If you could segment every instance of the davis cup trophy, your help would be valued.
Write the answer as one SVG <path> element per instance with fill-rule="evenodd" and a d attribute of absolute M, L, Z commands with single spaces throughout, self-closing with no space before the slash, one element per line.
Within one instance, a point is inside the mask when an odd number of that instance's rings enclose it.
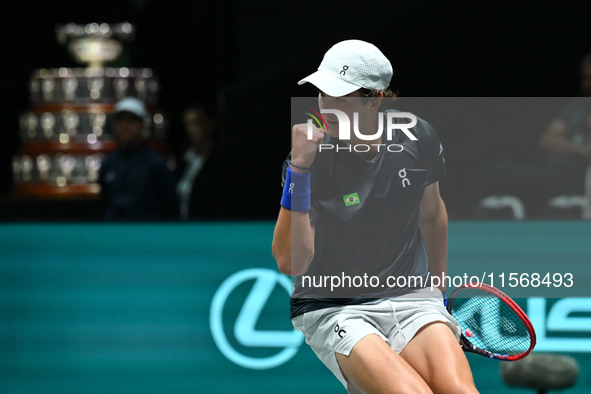
<path fill-rule="evenodd" d="M 29 84 L 31 108 L 21 113 L 19 122 L 21 149 L 13 159 L 13 174 L 16 195 L 31 195 L 45 197 L 70 196 L 97 196 L 100 190 L 97 181 L 101 162 L 107 153 L 115 149 L 115 143 L 108 127 L 114 104 L 123 97 L 134 96 L 145 102 L 151 114 L 151 118 L 146 120 L 145 135 L 150 145 L 164 153 L 165 149 L 166 119 L 156 108 L 160 84 L 150 68 L 105 67 L 105 64 L 116 61 L 123 52 L 123 42 L 133 41 L 135 29 L 131 23 L 78 25 L 70 23 L 56 26 L 57 39 L 59 43 L 66 46 L 76 62 L 87 66 L 83 68 L 36 69 L 32 74 Z"/>

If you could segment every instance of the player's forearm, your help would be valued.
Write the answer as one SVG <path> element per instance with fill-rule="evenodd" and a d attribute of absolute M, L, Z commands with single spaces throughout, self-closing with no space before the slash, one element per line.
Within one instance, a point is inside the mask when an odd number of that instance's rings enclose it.
<path fill-rule="evenodd" d="M 581 144 L 576 143 L 567 138 L 566 133 L 566 126 L 561 123 L 554 123 L 542 136 L 539 143 L 540 149 L 552 154 L 566 154 L 568 155 L 573 154 L 588 157 L 590 154 L 590 148 Z"/>
<path fill-rule="evenodd" d="M 300 275 L 305 273 L 314 255 L 314 233 L 310 221 L 308 212 L 293 212 L 284 208 L 281 208 L 276 225 L 273 239 L 272 250 L 280 271 L 288 275 Z"/>
<path fill-rule="evenodd" d="M 436 215 L 429 217 L 421 218 L 420 226 L 422 234 L 428 253 L 431 275 L 440 277 L 446 273 L 447 263 L 448 235 L 448 224 L 447 213 L 443 205 Z M 445 290 L 444 286 L 441 290 Z"/>
<path fill-rule="evenodd" d="M 581 156 L 589 156 L 589 149 L 583 145 L 575 143 L 571 141 L 560 138 L 551 138 L 541 144 L 541 148 L 546 151 L 553 154 L 573 154 Z"/>

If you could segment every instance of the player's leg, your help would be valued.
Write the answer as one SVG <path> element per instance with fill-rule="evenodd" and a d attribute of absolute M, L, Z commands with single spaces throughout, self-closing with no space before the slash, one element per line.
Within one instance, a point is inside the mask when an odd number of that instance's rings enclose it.
<path fill-rule="evenodd" d="M 432 392 L 420 375 L 378 335 L 370 334 L 357 342 L 348 356 L 339 353 L 335 353 L 338 364 L 347 381 L 357 388 L 369 393 L 428 393 Z"/>
<path fill-rule="evenodd" d="M 435 393 L 477 393 L 470 368 L 466 357 L 453 333 L 445 323 L 439 322 L 434 322 L 424 326 L 416 333 L 411 341 L 405 346 L 400 355 L 424 380 Z"/>

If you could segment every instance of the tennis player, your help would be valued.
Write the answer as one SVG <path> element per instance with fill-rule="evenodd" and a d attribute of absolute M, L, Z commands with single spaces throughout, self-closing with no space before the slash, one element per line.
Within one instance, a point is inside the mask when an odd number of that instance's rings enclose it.
<path fill-rule="evenodd" d="M 317 71 L 302 80 L 298 84 L 311 83 L 319 89 L 318 104 L 320 109 L 340 110 L 358 123 L 351 123 L 350 139 L 340 138 L 337 112 L 325 113 L 326 127 L 309 129 L 309 124 L 299 124 L 292 127 L 292 150 L 283 167 L 284 191 L 273 239 L 273 254 L 281 272 L 292 276 L 295 282 L 291 300 L 291 316 L 294 326 L 304 334 L 307 342 L 319 358 L 351 393 L 477 393 L 467 359 L 458 344 L 460 329 L 454 318 L 446 312 L 442 300 L 442 288 L 429 289 L 427 280 L 430 275 L 440 276 L 446 269 L 447 239 L 447 215 L 438 184 L 446 172 L 443 150 L 434 128 L 423 120 L 401 112 L 386 110 L 400 124 L 408 123 L 409 130 L 394 129 L 390 140 L 385 131 L 379 135 L 379 114 L 394 95 L 388 88 L 393 74 L 391 63 L 376 46 L 363 41 L 347 40 L 336 44 L 327 51 Z M 364 278 L 364 285 L 357 286 L 346 278 Z M 400 280 L 420 277 L 418 282 Z M 398 278 L 397 283 L 387 282 L 388 278 Z M 338 278 L 341 286 L 333 286 Z M 366 278 L 374 278 L 369 285 Z"/>

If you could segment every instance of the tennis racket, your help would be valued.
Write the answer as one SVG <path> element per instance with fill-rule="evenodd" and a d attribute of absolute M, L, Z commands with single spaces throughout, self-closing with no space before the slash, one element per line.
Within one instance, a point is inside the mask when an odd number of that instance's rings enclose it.
<path fill-rule="evenodd" d="M 462 331 L 460 339 L 460 343 L 464 351 L 481 355 L 488 358 L 507 361 L 519 360 L 527 356 L 533 349 L 536 343 L 535 331 L 529 319 L 520 307 L 508 296 L 499 290 L 489 285 L 472 283 L 458 287 L 448 299 L 447 308 L 450 313 L 458 322 Z"/>

